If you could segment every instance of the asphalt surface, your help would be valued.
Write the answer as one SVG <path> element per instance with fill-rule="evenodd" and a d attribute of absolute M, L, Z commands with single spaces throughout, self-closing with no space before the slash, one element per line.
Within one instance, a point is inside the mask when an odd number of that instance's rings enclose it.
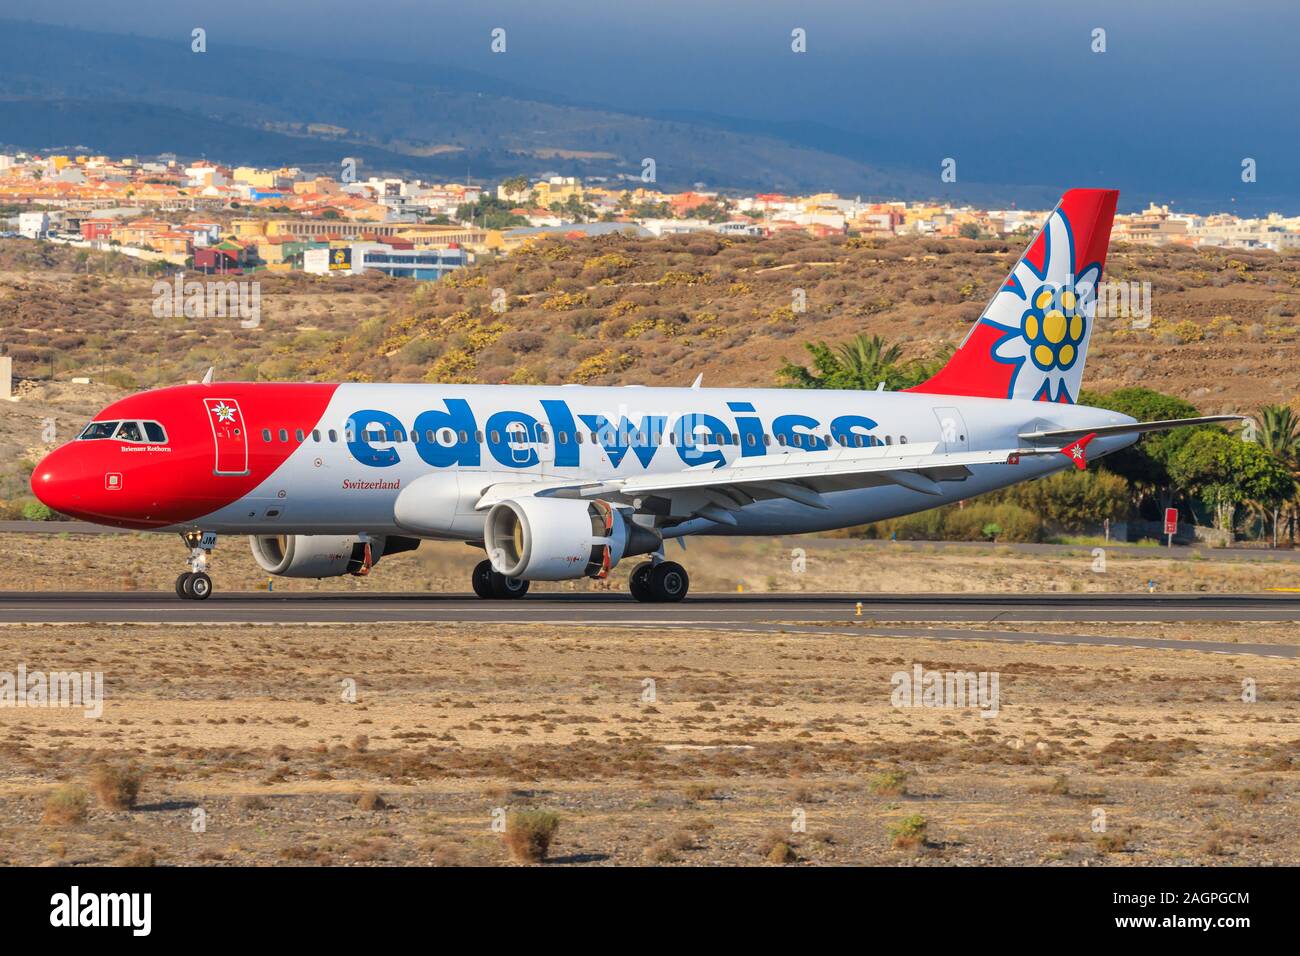
<path fill-rule="evenodd" d="M 78 623 L 220 625 L 437 623 L 537 624 L 656 629 L 824 633 L 828 627 L 860 627 L 864 635 L 1159 648 L 1295 658 L 1295 647 L 1211 640 L 1214 629 L 1207 628 L 1205 641 L 1194 641 L 934 627 L 903 627 L 899 624 L 1121 622 L 1300 622 L 1300 594 L 1008 594 L 912 595 L 905 594 L 693 595 L 680 604 L 641 604 L 622 594 L 540 594 L 513 601 L 485 601 L 466 595 L 377 593 L 363 595 L 323 593 L 217 593 L 204 602 L 183 601 L 169 593 L 0 592 L 0 624 L 67 624 Z"/>

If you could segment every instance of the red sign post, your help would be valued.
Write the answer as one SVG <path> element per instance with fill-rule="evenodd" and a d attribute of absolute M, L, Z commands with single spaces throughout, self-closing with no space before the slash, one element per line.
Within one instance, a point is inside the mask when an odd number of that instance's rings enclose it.
<path fill-rule="evenodd" d="M 1177 508 L 1166 508 L 1164 523 L 1164 532 L 1167 537 L 1167 546 L 1172 547 L 1172 538 L 1177 531 L 1178 517 Z"/>

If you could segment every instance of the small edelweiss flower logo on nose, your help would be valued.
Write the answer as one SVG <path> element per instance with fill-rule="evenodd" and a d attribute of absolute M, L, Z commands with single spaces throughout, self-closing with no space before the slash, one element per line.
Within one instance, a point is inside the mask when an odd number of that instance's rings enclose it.
<path fill-rule="evenodd" d="M 234 410 L 228 405 L 223 402 L 213 406 L 211 410 L 216 417 L 218 421 L 225 422 L 234 420 Z"/>
<path fill-rule="evenodd" d="M 1086 320 L 1079 307 L 1079 297 L 1072 288 L 1043 283 L 1030 298 L 1030 307 L 1023 313 L 1021 325 L 1023 336 L 1029 346 L 1029 355 L 1034 364 L 1043 371 L 1070 369 L 1078 357 L 1079 349 L 1087 328 Z"/>

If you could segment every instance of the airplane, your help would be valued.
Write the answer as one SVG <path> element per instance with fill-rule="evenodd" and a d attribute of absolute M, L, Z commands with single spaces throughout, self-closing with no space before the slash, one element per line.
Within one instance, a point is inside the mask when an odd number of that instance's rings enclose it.
<path fill-rule="evenodd" d="M 103 409 L 76 438 L 45 456 L 30 480 L 37 498 L 63 515 L 105 525 L 180 534 L 190 553 L 175 590 L 181 598 L 205 600 L 214 590 L 207 566 L 218 535 L 248 535 L 255 560 L 270 575 L 304 578 L 367 574 L 377 561 L 433 539 L 461 540 L 485 551 L 470 575 L 474 592 L 484 599 L 522 598 L 531 582 L 603 578 L 621 561 L 641 556 L 630 577 L 630 594 L 641 602 L 681 601 L 690 590 L 687 570 L 664 555 L 665 542 L 694 535 L 786 535 L 840 529 L 931 508 L 1074 467 L 1127 446 L 1149 431 L 1240 418 L 1220 416 L 1143 423 L 1119 412 L 1077 405 L 1118 191 L 1071 188 L 1061 199 L 947 364 L 925 383 L 900 392 L 734 388 L 612 387 L 341 383 L 337 384 L 217 382 L 210 371 L 202 382 L 127 396 Z"/>

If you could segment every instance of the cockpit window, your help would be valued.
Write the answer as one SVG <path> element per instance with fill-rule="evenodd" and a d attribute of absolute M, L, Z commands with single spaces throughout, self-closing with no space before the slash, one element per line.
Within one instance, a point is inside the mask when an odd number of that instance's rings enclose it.
<path fill-rule="evenodd" d="M 107 422 L 93 422 L 88 425 L 79 437 L 83 440 L 100 439 L 110 438 L 119 425 L 118 421 L 109 421 Z"/>
<path fill-rule="evenodd" d="M 159 423 L 150 421 L 118 421 L 98 421 L 90 423 L 79 436 L 79 440 L 105 439 L 112 438 L 118 441 L 136 443 L 167 444 L 167 436 L 164 428 Z"/>
<path fill-rule="evenodd" d="M 143 441 L 143 434 L 139 423 L 132 421 L 124 421 L 120 426 L 114 438 L 122 441 L 137 442 Z"/>

